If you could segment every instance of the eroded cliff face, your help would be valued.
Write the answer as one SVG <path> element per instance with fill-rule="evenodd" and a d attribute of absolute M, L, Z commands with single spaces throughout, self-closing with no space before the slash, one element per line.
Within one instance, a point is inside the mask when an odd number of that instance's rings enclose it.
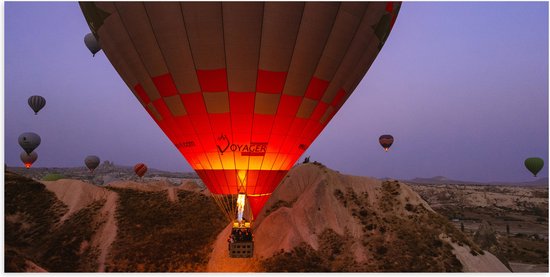
<path fill-rule="evenodd" d="M 375 271 L 392 271 L 396 272 L 411 271 L 508 271 L 497 259 L 480 259 L 474 257 L 493 256 L 489 253 L 485 253 L 444 218 L 434 212 L 424 200 L 408 186 L 397 181 L 383 181 L 366 177 L 343 175 L 320 164 L 309 163 L 300 165 L 292 169 L 266 204 L 255 224 L 255 255 L 253 259 L 228 259 L 226 239 L 230 228 L 220 234 L 216 243 L 207 268 L 211 271 L 231 272 L 236 271 Z"/>

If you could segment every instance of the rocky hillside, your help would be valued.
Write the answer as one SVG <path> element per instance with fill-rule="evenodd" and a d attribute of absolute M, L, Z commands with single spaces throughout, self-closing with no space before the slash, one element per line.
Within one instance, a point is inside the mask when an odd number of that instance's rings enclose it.
<path fill-rule="evenodd" d="M 5 255 L 6 271 L 128 271 L 132 272 L 199 271 L 253 271 L 294 272 L 313 271 L 317 272 L 416 271 L 507 271 L 506 267 L 492 254 L 483 251 L 445 218 L 434 212 L 425 201 L 405 184 L 395 181 L 382 181 L 365 177 L 343 175 L 316 163 L 300 165 L 292 169 L 268 202 L 254 226 L 255 240 L 255 253 L 252 259 L 228 259 L 226 239 L 231 231 L 206 191 L 192 182 L 186 182 L 176 186 L 160 181 L 137 182 L 119 181 L 102 188 L 79 180 L 61 180 L 41 183 L 7 172 L 5 183 L 6 228 Z"/>
<path fill-rule="evenodd" d="M 225 226 L 225 221 L 210 197 L 206 196 L 196 184 L 188 182 L 176 187 L 162 181 L 142 183 L 130 182 L 115 182 L 109 187 L 100 187 L 77 180 L 62 179 L 54 182 L 39 182 L 8 172 L 5 177 L 5 272 L 39 271 L 62 272 L 106 272 L 204 271 L 211 251 L 211 245 L 216 236 Z"/>
<path fill-rule="evenodd" d="M 227 247 L 225 243 L 229 229 L 224 230 L 218 237 L 208 267 L 208 271 L 266 271 L 283 272 L 287 271 L 340 272 L 388 272 L 433 271 L 437 272 L 458 271 L 509 271 L 493 254 L 484 252 L 446 219 L 435 212 L 408 186 L 396 181 L 382 181 L 366 177 L 342 175 L 319 164 L 304 164 L 296 167 L 290 172 L 267 203 L 255 226 L 255 258 L 251 260 L 237 260 L 227 258 Z"/>
<path fill-rule="evenodd" d="M 42 184 L 6 171 L 5 186 L 5 268 L 6 272 L 29 271 L 95 271 L 95 266 L 98 254 L 97 248 L 91 247 L 89 242 L 96 231 L 98 226 L 98 213 L 105 201 L 98 199 L 77 210 L 72 210 Z"/>

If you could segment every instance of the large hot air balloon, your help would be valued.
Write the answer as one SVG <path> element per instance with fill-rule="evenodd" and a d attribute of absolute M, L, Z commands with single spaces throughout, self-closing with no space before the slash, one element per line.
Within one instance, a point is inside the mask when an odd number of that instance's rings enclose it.
<path fill-rule="evenodd" d="M 35 95 L 28 98 L 28 104 L 35 113 L 35 115 L 45 106 L 46 102 L 45 98 L 41 96 L 37 95 Z"/>
<path fill-rule="evenodd" d="M 536 157 L 529 157 L 531 158 L 527 158 L 524 162 L 526 168 L 536 177 L 536 176 L 540 170 L 544 167 L 544 163 L 543 159 Z"/>
<path fill-rule="evenodd" d="M 88 33 L 84 38 L 84 42 L 86 46 L 93 55 L 94 57 L 95 55 L 95 54 L 101 50 L 101 48 L 99 42 L 96 38 L 92 33 Z"/>
<path fill-rule="evenodd" d="M 22 151 L 20 155 L 20 158 L 21 160 L 24 164 L 26 168 L 30 168 L 35 161 L 37 160 L 38 156 L 36 152 L 34 152 L 34 151 L 29 154 L 28 154 L 24 151 Z"/>
<path fill-rule="evenodd" d="M 140 178 L 144 176 L 144 175 L 147 171 L 147 169 L 148 169 L 146 165 L 142 163 L 139 163 L 134 166 L 134 171 L 136 175 L 140 177 Z"/>
<path fill-rule="evenodd" d="M 26 153 L 30 155 L 33 150 L 37 148 L 40 144 L 41 143 L 41 139 L 39 135 L 35 133 L 31 132 L 27 132 L 22 134 L 18 137 L 18 142 L 20 146 L 24 149 Z"/>
<path fill-rule="evenodd" d="M 388 134 L 384 134 L 386 135 L 381 135 L 379 138 L 379 142 L 380 144 L 384 149 L 387 152 L 391 146 L 393 144 L 394 140 L 393 136 Z"/>
<path fill-rule="evenodd" d="M 87 156 L 84 161 L 87 168 L 92 172 L 97 168 L 100 163 L 100 158 L 94 155 L 89 155 L 91 156 Z"/>
<path fill-rule="evenodd" d="M 397 2 L 135 2 L 79 2 L 92 33 L 99 41 L 106 56 L 141 104 L 200 176 L 230 220 L 234 220 L 237 209 L 241 223 L 242 209 L 249 206 L 255 219 L 281 180 L 341 107 L 364 76 L 378 54 L 395 22 L 400 6 Z"/>

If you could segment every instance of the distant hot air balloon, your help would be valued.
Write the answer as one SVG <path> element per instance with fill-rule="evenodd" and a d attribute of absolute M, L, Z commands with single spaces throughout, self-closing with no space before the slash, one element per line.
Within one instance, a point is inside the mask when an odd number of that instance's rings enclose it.
<path fill-rule="evenodd" d="M 87 33 L 89 34 L 85 35 L 84 40 L 86 46 L 93 55 L 94 57 L 95 55 L 95 54 L 101 50 L 101 47 L 98 40 L 96 38 L 93 33 Z"/>
<path fill-rule="evenodd" d="M 96 156 L 92 155 L 88 156 L 87 156 L 84 161 L 87 168 L 92 172 L 93 172 L 95 168 L 97 168 L 100 163 L 100 158 Z"/>
<path fill-rule="evenodd" d="M 387 152 L 391 146 L 393 144 L 394 140 L 393 136 L 388 134 L 386 134 L 379 137 L 379 142 L 380 144 L 384 149 Z"/>
<path fill-rule="evenodd" d="M 148 169 L 146 165 L 142 163 L 139 163 L 134 166 L 134 170 L 135 174 L 139 176 L 140 178 L 143 177 L 147 170 Z"/>
<path fill-rule="evenodd" d="M 378 54 L 395 22 L 401 3 L 397 2 L 349 2 L 80 2 L 80 6 L 91 30 L 97 37 L 106 56 L 142 105 L 199 175 L 231 221 L 244 206 L 251 208 L 252 216 L 256 218 L 269 197 L 289 170 L 342 106 L 362 79 Z"/>
<path fill-rule="evenodd" d="M 537 173 L 544 167 L 544 163 L 543 159 L 536 157 L 529 157 L 531 158 L 527 158 L 524 162 L 526 168 L 536 177 Z"/>
<path fill-rule="evenodd" d="M 26 168 L 30 168 L 35 161 L 37 160 L 38 156 L 36 152 L 34 152 L 34 151 L 29 154 L 28 154 L 24 151 L 22 151 L 20 155 L 20 158 L 21 160 L 24 164 Z"/>
<path fill-rule="evenodd" d="M 40 144 L 41 143 L 41 139 L 39 135 L 35 133 L 31 132 L 27 132 L 22 134 L 18 137 L 18 142 L 20 146 L 24 149 L 26 153 L 30 155 L 33 150 L 37 148 Z"/>
<path fill-rule="evenodd" d="M 38 95 L 34 95 L 28 98 L 28 104 L 35 113 L 35 115 L 45 106 L 46 102 L 45 98 L 41 96 Z"/>

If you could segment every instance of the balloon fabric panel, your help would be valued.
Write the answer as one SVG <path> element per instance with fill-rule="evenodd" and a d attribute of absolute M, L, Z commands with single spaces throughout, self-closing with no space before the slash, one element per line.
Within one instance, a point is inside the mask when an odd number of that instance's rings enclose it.
<path fill-rule="evenodd" d="M 280 94 L 283 90 L 284 86 L 286 80 L 287 72 L 278 72 L 263 70 L 259 69 L 257 75 L 257 83 L 256 90 L 257 92 L 268 93 Z"/>
<path fill-rule="evenodd" d="M 196 72 L 201 88 L 203 92 L 222 92 L 227 91 L 227 75 L 225 69 L 216 69 L 214 70 L 198 70 Z"/>
<path fill-rule="evenodd" d="M 254 218 L 257 218 L 258 215 L 265 204 L 269 198 L 269 195 L 249 195 L 248 198 L 249 203 L 251 207 Z"/>

